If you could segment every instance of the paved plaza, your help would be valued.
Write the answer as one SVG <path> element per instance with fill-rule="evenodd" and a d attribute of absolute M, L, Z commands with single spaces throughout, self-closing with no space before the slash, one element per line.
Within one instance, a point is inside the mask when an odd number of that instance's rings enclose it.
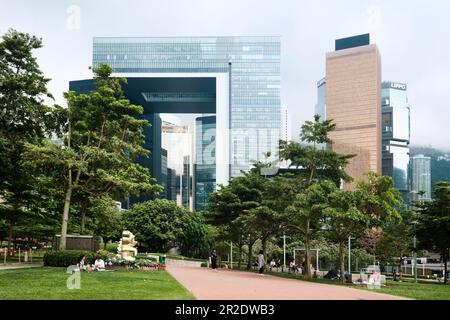
<path fill-rule="evenodd" d="M 342 286 L 317 283 L 292 279 L 288 279 L 267 275 L 261 276 L 255 273 L 230 270 L 219 270 L 216 272 L 210 269 L 204 268 L 183 267 L 175 266 L 168 266 L 167 269 L 175 278 L 199 300 L 400 300 L 405 298 L 378 293 L 375 291 L 368 291 L 350 288 Z"/>

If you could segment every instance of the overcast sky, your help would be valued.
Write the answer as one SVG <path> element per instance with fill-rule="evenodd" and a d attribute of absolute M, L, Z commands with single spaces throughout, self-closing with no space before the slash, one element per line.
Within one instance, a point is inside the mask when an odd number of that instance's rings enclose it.
<path fill-rule="evenodd" d="M 282 67 L 282 103 L 288 107 L 292 120 L 293 134 L 297 136 L 300 123 L 312 117 L 316 100 L 316 82 L 325 75 L 325 52 L 334 50 L 334 39 L 343 37 L 370 32 L 372 43 L 376 43 L 381 51 L 383 80 L 407 83 L 409 100 L 411 107 L 411 143 L 450 149 L 450 0 L 398 0 L 394 1 L 336 0 L 309 1 L 297 0 L 147 0 L 143 1 L 107 0 L 38 0 L 0 0 L 0 35 L 10 27 L 42 37 L 45 47 L 38 52 L 39 62 L 46 75 L 52 79 L 49 86 L 58 103 L 63 103 L 62 92 L 68 89 L 69 80 L 88 78 L 91 74 L 88 69 L 92 60 L 92 36 L 222 36 L 281 35 Z"/>

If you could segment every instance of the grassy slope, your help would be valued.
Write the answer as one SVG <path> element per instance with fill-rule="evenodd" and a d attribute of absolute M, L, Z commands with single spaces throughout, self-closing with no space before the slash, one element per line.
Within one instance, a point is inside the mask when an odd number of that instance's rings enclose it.
<path fill-rule="evenodd" d="M 70 299 L 93 300 L 105 299 L 109 300 L 124 299 L 136 300 L 140 299 L 161 300 L 195 299 L 192 295 L 168 273 L 164 271 L 125 271 L 81 273 L 81 289 L 70 290 L 66 288 L 66 282 L 69 275 L 64 268 L 34 268 L 32 269 L 21 269 L 0 271 L 0 300 L 11 299 L 51 299 L 59 300 Z"/>

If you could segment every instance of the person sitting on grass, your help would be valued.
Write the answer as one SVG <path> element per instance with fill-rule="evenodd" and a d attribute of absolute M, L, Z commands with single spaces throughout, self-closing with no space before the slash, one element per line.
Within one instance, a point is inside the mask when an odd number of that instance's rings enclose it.
<path fill-rule="evenodd" d="M 93 271 L 105 271 L 105 263 L 103 259 L 100 258 L 102 257 L 97 257 L 95 261 Z"/>

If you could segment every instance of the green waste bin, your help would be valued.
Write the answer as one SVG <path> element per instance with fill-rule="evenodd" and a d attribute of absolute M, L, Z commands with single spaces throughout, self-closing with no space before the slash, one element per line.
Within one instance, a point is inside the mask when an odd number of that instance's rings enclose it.
<path fill-rule="evenodd" d="M 162 255 L 159 256 L 159 261 L 160 265 L 165 265 L 165 261 L 166 257 L 164 254 L 164 256 Z"/>

